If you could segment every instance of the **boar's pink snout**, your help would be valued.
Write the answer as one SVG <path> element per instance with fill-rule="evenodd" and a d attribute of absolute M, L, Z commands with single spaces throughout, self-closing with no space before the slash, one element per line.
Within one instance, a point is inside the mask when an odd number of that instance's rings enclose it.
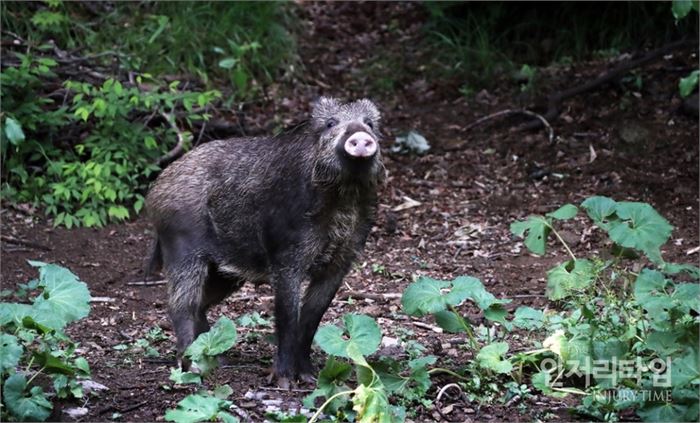
<path fill-rule="evenodd" d="M 365 132 L 361 131 L 355 133 L 345 141 L 344 150 L 351 156 L 361 158 L 370 157 L 376 153 L 377 149 L 377 143 L 371 135 Z"/>

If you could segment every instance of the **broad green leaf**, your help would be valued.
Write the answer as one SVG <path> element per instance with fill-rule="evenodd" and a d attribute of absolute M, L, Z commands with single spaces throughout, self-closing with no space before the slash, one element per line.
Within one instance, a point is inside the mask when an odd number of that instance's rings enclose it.
<path fill-rule="evenodd" d="M 511 224 L 510 229 L 513 234 L 520 237 L 526 236 L 525 237 L 524 245 L 533 253 L 539 255 L 545 255 L 547 238 L 551 230 L 551 222 L 548 220 L 540 216 L 530 216 L 527 220 L 515 222 Z"/>
<path fill-rule="evenodd" d="M 196 373 L 188 372 L 184 372 L 179 368 L 171 368 L 171 372 L 169 377 L 171 381 L 177 384 L 201 384 L 201 375 Z"/>
<path fill-rule="evenodd" d="M 481 281 L 477 278 L 465 276 L 460 276 L 452 281 L 453 288 L 450 293 L 446 295 L 446 300 L 449 305 L 457 305 L 463 301 L 465 295 L 477 304 L 481 310 L 486 310 L 495 305 L 510 303 L 511 299 L 498 299 L 493 295 L 487 291 Z"/>
<path fill-rule="evenodd" d="M 349 347 L 354 346 L 361 355 L 369 355 L 375 352 L 378 348 L 381 341 L 381 332 L 377 324 L 374 319 L 366 315 L 346 314 L 344 317 L 345 331 L 334 325 L 327 325 L 319 329 L 315 336 L 315 341 L 327 354 L 341 357 L 352 358 L 348 349 Z"/>
<path fill-rule="evenodd" d="M 547 214 L 547 216 L 559 220 L 567 220 L 575 217 L 578 212 L 578 208 L 572 204 L 566 204 L 555 211 Z"/>
<path fill-rule="evenodd" d="M 687 410 L 687 406 L 670 403 L 657 403 L 647 402 L 645 406 L 635 411 L 642 420 L 650 422 L 680 422 L 685 420 L 683 418 Z"/>
<path fill-rule="evenodd" d="M 406 314 L 419 317 L 428 314 L 432 314 L 446 309 L 446 301 L 444 296 L 441 291 L 450 287 L 451 283 L 421 276 L 416 282 L 411 283 L 402 295 L 402 306 Z M 466 293 L 462 299 L 466 299 Z"/>
<path fill-rule="evenodd" d="M 671 284 L 670 281 L 666 280 L 663 274 L 657 271 L 648 269 L 643 269 L 640 273 L 635 282 L 634 289 L 635 300 L 648 312 L 648 315 L 652 320 L 664 322 L 669 319 L 669 310 L 673 305 L 670 296 L 667 291 Z"/>
<path fill-rule="evenodd" d="M 525 306 L 521 306 L 516 309 L 512 323 L 517 327 L 522 329 L 531 330 L 542 328 L 544 319 L 544 313 L 540 310 Z"/>
<path fill-rule="evenodd" d="M 304 406 L 311 409 L 316 407 L 315 400 L 318 398 L 329 398 L 339 392 L 346 391 L 350 388 L 345 384 L 352 374 L 352 366 L 345 362 L 336 360 L 334 356 L 329 356 L 324 367 L 319 374 L 317 384 L 317 388 L 309 395 L 304 398 L 303 402 Z M 343 407 L 347 401 L 347 398 L 341 396 L 330 402 L 328 406 L 328 412 L 334 414 L 339 409 Z"/>
<path fill-rule="evenodd" d="M 30 316 L 33 310 L 31 306 L 27 304 L 11 303 L 0 303 L 0 325 L 6 325 L 9 323 L 13 322 L 17 325 L 21 325 L 23 317 Z"/>
<path fill-rule="evenodd" d="M 689 96 L 698 85 L 698 83 L 700 76 L 700 70 L 695 70 L 686 77 L 681 79 L 679 82 L 679 91 L 680 95 L 684 98 Z"/>
<path fill-rule="evenodd" d="M 13 145 L 18 145 L 25 140 L 25 135 L 22 128 L 21 124 L 16 120 L 12 118 L 8 117 L 5 120 L 4 132 L 7 138 Z"/>
<path fill-rule="evenodd" d="M 595 196 L 587 199 L 582 202 L 581 207 L 584 208 L 589 216 L 598 226 L 607 231 L 610 225 L 610 222 L 616 220 L 615 214 L 616 202 L 610 198 L 599 196 Z"/>
<path fill-rule="evenodd" d="M 490 321 L 497 322 L 504 326 L 509 332 L 512 328 L 511 322 L 508 322 L 506 318 L 508 313 L 506 309 L 500 304 L 494 304 L 484 310 L 484 317 Z"/>
<path fill-rule="evenodd" d="M 682 345 L 678 341 L 680 334 L 670 331 L 653 331 L 645 338 L 645 347 L 657 353 L 659 356 L 664 357 L 672 355 L 682 349 Z"/>
<path fill-rule="evenodd" d="M 674 275 L 680 273 L 685 273 L 695 280 L 700 280 L 700 268 L 694 265 L 688 264 L 683 264 L 665 263 L 662 267 L 662 271 L 667 274 Z"/>
<path fill-rule="evenodd" d="M 216 417 L 224 423 L 239 423 L 240 421 L 238 418 L 229 413 L 224 411 L 220 411 L 217 415 Z"/>
<path fill-rule="evenodd" d="M 550 300 L 559 300 L 575 294 L 580 291 L 588 287 L 595 280 L 595 273 L 593 264 L 588 259 L 580 259 L 576 260 L 570 260 L 559 265 L 548 271 L 547 276 L 547 295 Z"/>
<path fill-rule="evenodd" d="M 467 276 L 460 276 L 449 282 L 441 281 L 426 277 L 421 277 L 404 291 L 402 298 L 402 306 L 407 314 L 415 316 L 422 316 L 426 314 L 434 314 L 445 310 L 450 306 L 456 306 L 466 299 L 472 299 L 481 309 L 485 310 L 495 304 L 503 304 L 511 301 L 506 299 L 501 300 L 497 299 L 485 289 L 483 285 L 478 279 Z"/>
<path fill-rule="evenodd" d="M 673 0 L 671 8 L 674 19 L 679 20 L 685 18 L 692 9 L 693 7 L 693 0 Z"/>
<path fill-rule="evenodd" d="M 391 423 L 393 419 L 390 411 L 391 409 L 384 389 L 377 389 L 363 385 L 359 385 L 356 389 L 352 398 L 353 408 L 357 413 L 356 421 L 360 423 Z"/>
<path fill-rule="evenodd" d="M 237 87 L 240 92 L 245 92 L 248 84 L 248 75 L 246 71 L 240 67 L 237 67 L 234 71 L 233 78 L 235 83 Z"/>
<path fill-rule="evenodd" d="M 24 348 L 18 343 L 18 339 L 11 334 L 1 333 L 0 336 L 0 374 L 6 374 L 10 370 L 15 368 L 19 362 Z"/>
<path fill-rule="evenodd" d="M 227 384 L 223 384 L 225 385 L 220 385 L 215 388 L 213 392 L 214 396 L 217 398 L 224 400 L 231 396 L 233 392 L 233 389 Z"/>
<path fill-rule="evenodd" d="M 65 268 L 52 264 L 46 264 L 39 267 L 40 277 L 39 281 L 44 290 L 34 301 L 32 316 L 40 323 L 55 329 L 62 329 L 66 324 L 80 319 L 88 315 L 90 308 L 89 302 L 90 294 L 86 284 L 78 280 L 77 276 Z M 37 320 L 36 316 L 42 314 L 46 319 Z"/>
<path fill-rule="evenodd" d="M 208 332 L 200 334 L 197 338 L 186 350 L 184 354 L 192 359 L 204 374 L 208 374 L 217 365 L 216 356 L 225 352 L 231 348 L 236 343 L 237 337 L 236 328 L 232 320 L 226 317 L 221 317 Z"/>
<path fill-rule="evenodd" d="M 690 310 L 700 313 L 700 286 L 696 283 L 683 283 L 675 286 L 675 289 L 671 297 L 675 305 L 678 305 L 683 314 L 688 314 Z"/>
<path fill-rule="evenodd" d="M 456 315 L 454 312 L 448 310 L 444 310 L 436 313 L 434 315 L 436 322 L 441 328 L 448 332 L 453 333 L 461 333 L 466 331 L 466 330 L 462 323 L 461 317 Z"/>
<path fill-rule="evenodd" d="M 687 348 L 685 352 L 682 356 L 673 358 L 670 366 L 671 376 L 671 380 L 674 386 L 683 386 L 687 384 L 696 385 L 700 384 L 700 355 L 696 344 L 693 348 Z"/>
<path fill-rule="evenodd" d="M 231 402 L 214 397 L 195 394 L 186 397 L 178 403 L 177 408 L 167 410 L 165 416 L 165 420 L 180 423 L 194 423 L 198 422 L 209 421 L 217 417 L 219 411 L 227 409 L 230 406 Z"/>
<path fill-rule="evenodd" d="M 232 69 L 238 61 L 234 58 L 227 58 L 220 61 L 219 60 L 218 66 L 224 69 Z"/>
<path fill-rule="evenodd" d="M 631 202 L 619 202 L 616 206 L 616 215 L 622 220 L 612 224 L 608 233 L 611 239 L 618 244 L 624 247 L 637 249 L 643 251 L 649 256 L 662 245 L 667 242 L 673 228 L 670 224 L 649 205 L 645 203 Z"/>
<path fill-rule="evenodd" d="M 16 373 L 6 378 L 3 389 L 3 402 L 7 407 L 8 411 L 14 416 L 17 421 L 43 421 L 47 419 L 51 413 L 53 406 L 46 398 L 41 387 L 35 386 L 26 392 L 28 387 L 25 375 L 21 373 Z"/>
<path fill-rule="evenodd" d="M 503 358 L 509 348 L 508 342 L 497 342 L 485 346 L 480 350 L 476 357 L 480 366 L 494 371 L 498 373 L 506 374 L 511 372 L 513 367 L 510 361 Z"/>
<path fill-rule="evenodd" d="M 43 351 L 39 352 L 35 352 L 33 356 L 35 360 L 41 367 L 45 367 L 47 373 L 56 373 L 63 374 L 71 376 L 75 373 L 73 368 L 70 364 L 66 362 L 60 357 L 56 357 L 52 355 L 49 351 Z"/>

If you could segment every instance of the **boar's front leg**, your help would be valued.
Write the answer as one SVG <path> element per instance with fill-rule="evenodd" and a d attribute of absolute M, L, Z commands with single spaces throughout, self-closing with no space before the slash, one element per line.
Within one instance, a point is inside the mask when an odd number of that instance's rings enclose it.
<path fill-rule="evenodd" d="M 273 276 L 275 289 L 275 322 L 278 347 L 273 376 L 277 378 L 277 383 L 280 388 L 289 388 L 289 380 L 295 378 L 297 374 L 296 360 L 299 342 L 299 318 L 300 288 L 303 278 L 301 272 L 288 269 L 278 272 Z"/>
<path fill-rule="evenodd" d="M 351 261 L 347 259 L 339 263 L 332 263 L 321 270 L 312 274 L 310 283 L 305 293 L 300 316 L 300 329 L 301 335 L 299 349 L 296 361 L 300 379 L 309 382 L 313 382 L 315 373 L 310 358 L 312 342 L 322 317 L 332 301 L 345 276 L 349 270 Z"/>

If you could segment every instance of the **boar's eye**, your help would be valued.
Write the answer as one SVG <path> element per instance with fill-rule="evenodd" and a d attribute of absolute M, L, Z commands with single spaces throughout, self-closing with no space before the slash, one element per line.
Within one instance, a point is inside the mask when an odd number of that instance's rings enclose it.
<path fill-rule="evenodd" d="M 332 128 L 338 124 L 338 121 L 334 118 L 330 118 L 326 123 L 326 128 L 328 129 Z"/>
<path fill-rule="evenodd" d="M 369 128 L 373 130 L 374 129 L 374 125 L 370 118 L 366 118 L 364 121 L 364 122 Z"/>

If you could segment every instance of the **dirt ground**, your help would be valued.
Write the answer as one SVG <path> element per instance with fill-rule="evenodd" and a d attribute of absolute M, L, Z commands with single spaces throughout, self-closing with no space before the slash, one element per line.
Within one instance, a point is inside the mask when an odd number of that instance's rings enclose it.
<path fill-rule="evenodd" d="M 509 231 L 509 224 L 532 213 L 546 213 L 567 202 L 577 204 L 590 195 L 605 195 L 617 200 L 648 201 L 674 225 L 673 240 L 663 252 L 668 261 L 698 262 L 698 256 L 685 254 L 698 245 L 698 119 L 682 114 L 676 81 L 697 63 L 697 54 L 675 54 L 642 70 L 643 86 L 639 89 L 620 83 L 566 102 L 564 112 L 552 125 L 556 141 L 549 143 L 546 131 L 515 132 L 519 119 L 497 119 L 466 132 L 464 128 L 479 117 L 508 108 L 527 107 L 541 112 L 543 95 L 596 77 L 610 66 L 610 59 L 542 69 L 538 77 L 537 97 L 523 97 L 517 84 L 509 80 L 467 98 L 458 93 L 459 81 L 429 79 L 420 65 L 425 53 L 417 50 L 422 14 L 414 4 L 381 3 L 328 6 L 310 2 L 301 11 L 299 47 L 305 78 L 272 86 L 270 100 L 250 105 L 246 113 L 249 126 L 260 132 L 268 131 L 275 117 L 291 122 L 304 116 L 311 100 L 320 93 L 348 98 L 371 96 L 382 108 L 384 119 L 384 157 L 390 176 L 381 193 L 379 215 L 362 258 L 345 280 L 345 286 L 326 314 L 323 323 L 332 322 L 347 312 L 360 312 L 377 318 L 385 336 L 400 337 L 400 330 L 410 330 L 428 347 L 427 354 L 458 361 L 465 353 L 448 342 L 453 336 L 421 327 L 400 312 L 400 299 L 348 301 L 343 292 L 401 293 L 416 274 L 445 279 L 467 274 L 479 278 L 494 295 L 513 299 L 510 310 L 522 305 L 544 307 L 545 271 L 566 256 L 565 252 L 553 245 L 545 258 L 532 257 Z M 83 405 L 90 411 L 79 421 L 106 421 L 119 412 L 118 421 L 156 421 L 193 389 L 174 389 L 168 377 L 174 362 L 174 339 L 166 313 L 166 287 L 132 284 L 146 279 L 143 270 L 151 245 L 150 227 L 144 217 L 99 229 L 57 229 L 38 212 L 22 205 L 7 207 L 2 209 L 2 235 L 25 243 L 2 242 L 2 288 L 11 288 L 37 276 L 26 259 L 57 263 L 69 268 L 88 284 L 93 297 L 108 297 L 92 304 L 91 314 L 68 330 L 91 365 L 94 380 L 107 386 L 109 391 L 81 402 L 59 403 L 52 419 L 71 420 L 59 410 Z M 266 381 L 275 348 L 265 337 L 271 329 L 241 329 L 239 342 L 228 355 L 232 365 L 218 370 L 210 385 L 227 382 L 234 390 L 232 398 L 242 415 L 260 422 L 268 409 L 297 410 L 306 391 L 279 391 Z M 536 395 L 523 401 L 524 407 L 456 403 L 450 419 L 491 421 L 569 420 L 568 402 Z M 223 314 L 233 318 L 253 310 L 272 318 L 271 288 L 247 286 L 210 312 L 210 321 Z M 417 129 L 433 145 L 430 153 L 421 157 L 391 155 L 387 149 L 395 137 L 411 129 Z M 143 353 L 113 348 L 139 339 L 157 325 L 171 338 L 155 345 L 162 357 L 147 360 Z M 564 235 L 576 254 L 599 250 L 599 232 L 580 236 L 588 222 L 579 220 L 565 227 Z M 367 74 L 383 71 L 395 75 L 393 90 L 382 91 Z M 436 419 L 435 410 L 416 407 L 417 421 Z M 421 204 L 401 211 L 392 211 L 409 197 Z M 433 397 L 449 379 L 435 378 L 429 396 Z M 358 13 L 373 25 L 358 32 Z M 317 350 L 313 361 L 321 366 L 325 357 Z M 393 62 L 380 55 L 390 50 Z M 434 324 L 429 317 L 419 321 Z"/>

